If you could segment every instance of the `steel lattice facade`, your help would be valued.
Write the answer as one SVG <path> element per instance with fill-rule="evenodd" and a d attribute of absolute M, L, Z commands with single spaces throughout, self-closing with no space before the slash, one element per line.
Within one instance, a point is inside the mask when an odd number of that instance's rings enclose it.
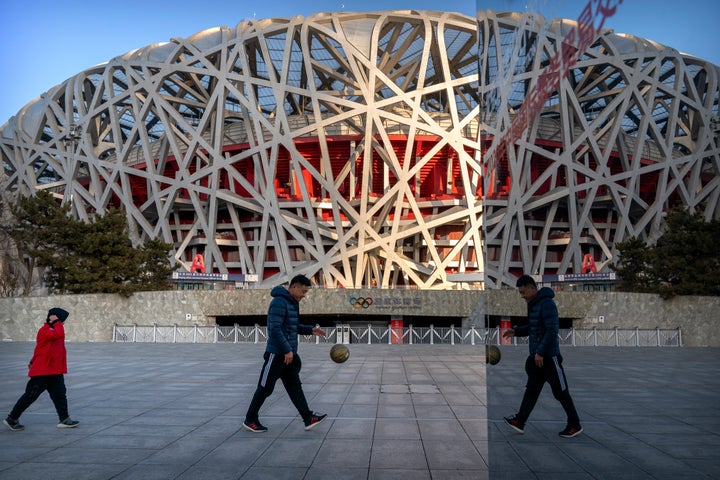
<path fill-rule="evenodd" d="M 583 259 L 590 254 L 599 271 L 608 271 L 609 264 L 617 260 L 615 244 L 634 235 L 653 245 L 663 233 L 665 212 L 676 205 L 701 214 L 708 220 L 720 218 L 720 126 L 718 112 L 720 69 L 715 65 L 648 40 L 604 30 L 581 57 L 546 102 L 525 133 L 506 156 L 498 159 L 486 154 L 486 165 L 493 165 L 486 178 L 484 238 L 487 246 L 485 273 L 489 283 L 514 285 L 517 273 L 548 274 L 582 273 Z M 522 114 L 523 104 L 576 21 L 562 20 L 546 23 L 542 18 L 513 13 L 479 17 L 483 103 L 483 128 L 491 138 L 501 138 L 515 114 Z"/>
<path fill-rule="evenodd" d="M 291 275 L 305 273 L 324 286 L 444 289 L 483 277 L 488 287 L 511 283 L 518 273 L 579 273 L 582 256 L 591 254 L 602 272 L 615 258 L 614 244 L 632 235 L 653 242 L 662 232 L 664 211 L 678 203 L 711 219 L 720 219 L 720 150 L 718 146 L 718 67 L 642 39 L 604 32 L 573 68 L 511 153 L 488 168 L 482 156 L 512 117 L 554 51 L 567 22 L 526 24 L 519 15 L 478 12 L 478 18 L 443 12 L 390 11 L 370 13 L 331 13 L 302 17 L 249 21 L 142 48 L 76 75 L 27 106 L 1 128 L 2 190 L 14 197 L 49 189 L 82 220 L 116 207 L 126 211 L 134 243 L 159 237 L 175 245 L 174 258 L 187 270 L 198 253 L 210 272 L 257 274 L 261 288 L 283 282 Z M 517 61 L 507 63 L 509 50 Z"/>

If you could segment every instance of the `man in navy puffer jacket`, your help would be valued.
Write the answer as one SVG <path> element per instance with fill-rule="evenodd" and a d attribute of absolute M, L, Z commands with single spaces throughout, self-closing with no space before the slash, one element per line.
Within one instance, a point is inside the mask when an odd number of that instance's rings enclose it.
<path fill-rule="evenodd" d="M 306 295 L 311 285 L 310 280 L 301 274 L 292 279 L 288 288 L 277 286 L 271 290 L 272 299 L 269 306 L 267 321 L 268 336 L 263 365 L 256 390 L 245 417 L 243 428 L 255 433 L 267 432 L 267 428 L 259 422 L 259 411 L 264 402 L 272 393 L 277 380 L 281 380 L 291 400 L 303 419 L 306 431 L 312 429 L 326 418 L 326 414 L 317 414 L 310 410 L 305 397 L 299 375 L 301 368 L 301 360 L 297 353 L 298 335 L 326 335 L 322 329 L 299 323 L 299 303 Z"/>
<path fill-rule="evenodd" d="M 557 308 L 554 299 L 554 291 L 546 286 L 538 290 L 536 283 L 530 275 L 522 275 L 516 283 L 518 291 L 527 304 L 528 324 L 514 327 L 504 332 L 502 337 L 529 336 L 529 356 L 526 361 L 525 368 L 528 378 L 524 395 L 518 413 L 513 416 L 504 418 L 505 422 L 517 432 L 524 433 L 525 424 L 537 401 L 545 382 L 550 384 L 554 396 L 561 404 L 567 416 L 567 423 L 565 429 L 558 433 L 561 437 L 570 438 L 580 434 L 583 429 L 569 391 L 560 353 L 558 339 L 559 322 Z"/>

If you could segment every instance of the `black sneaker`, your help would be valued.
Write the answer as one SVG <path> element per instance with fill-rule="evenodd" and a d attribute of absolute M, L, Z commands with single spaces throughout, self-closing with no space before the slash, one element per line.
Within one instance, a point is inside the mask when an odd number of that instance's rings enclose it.
<path fill-rule="evenodd" d="M 576 436 L 580 434 L 583 430 L 582 426 L 572 427 L 574 426 L 566 426 L 566 428 L 560 432 L 559 431 L 559 436 L 565 438 L 571 438 Z"/>
<path fill-rule="evenodd" d="M 322 414 L 312 413 L 314 414 L 304 421 L 305 425 L 305 430 L 308 431 L 312 429 L 319 424 L 324 421 L 327 416 L 326 414 Z"/>
<path fill-rule="evenodd" d="M 268 429 L 257 421 L 253 422 L 246 421 L 242 423 L 245 429 L 254 433 L 261 433 L 266 432 L 269 430 Z"/>
<path fill-rule="evenodd" d="M 511 416 L 513 417 L 504 417 L 504 422 L 517 432 L 521 434 L 524 434 L 524 424 L 519 421 L 516 416 Z"/>
<path fill-rule="evenodd" d="M 68 417 L 65 419 L 57 424 L 57 428 L 76 428 L 79 424 L 79 422 L 71 419 L 72 418 Z"/>
<path fill-rule="evenodd" d="M 12 418 L 8 416 L 3 420 L 3 424 L 9 429 L 12 431 L 20 431 L 24 430 L 24 425 L 20 424 L 18 420 L 12 419 Z"/>

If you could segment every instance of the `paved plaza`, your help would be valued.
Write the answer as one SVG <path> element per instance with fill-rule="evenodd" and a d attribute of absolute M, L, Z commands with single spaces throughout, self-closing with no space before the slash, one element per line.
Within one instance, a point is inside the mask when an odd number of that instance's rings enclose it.
<path fill-rule="evenodd" d="M 503 346 L 501 364 L 485 367 L 483 347 L 466 345 L 351 345 L 351 360 L 339 365 L 329 361 L 329 345 L 300 345 L 304 386 L 311 408 L 330 417 L 307 433 L 280 383 L 261 411 L 261 420 L 270 430 L 259 435 L 240 428 L 257 380 L 264 345 L 238 344 L 131 344 L 69 343 L 68 350 L 69 373 L 66 378 L 71 416 L 81 422 L 79 429 L 57 429 L 54 408 L 46 393 L 23 415 L 24 432 L 0 431 L 0 480 L 209 479 L 413 479 L 720 479 L 720 349 L 682 348 L 564 348 L 566 374 L 585 430 L 578 438 L 562 439 L 556 433 L 564 427 L 563 412 L 547 386 L 522 436 L 505 427 L 501 417 L 515 412 L 523 391 L 526 347 Z M 0 412 L 5 416 L 23 390 L 34 343 L 0 343 Z"/>

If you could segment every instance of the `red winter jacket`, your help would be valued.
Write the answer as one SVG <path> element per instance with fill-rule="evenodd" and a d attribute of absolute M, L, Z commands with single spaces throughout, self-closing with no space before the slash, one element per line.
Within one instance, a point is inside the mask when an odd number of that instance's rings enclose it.
<path fill-rule="evenodd" d="M 37 336 L 37 342 L 33 356 L 30 362 L 28 377 L 47 375 L 67 374 L 67 367 L 66 350 L 64 342 L 65 336 L 64 327 L 62 322 L 56 322 L 52 327 L 46 323 L 39 330 Z"/>

